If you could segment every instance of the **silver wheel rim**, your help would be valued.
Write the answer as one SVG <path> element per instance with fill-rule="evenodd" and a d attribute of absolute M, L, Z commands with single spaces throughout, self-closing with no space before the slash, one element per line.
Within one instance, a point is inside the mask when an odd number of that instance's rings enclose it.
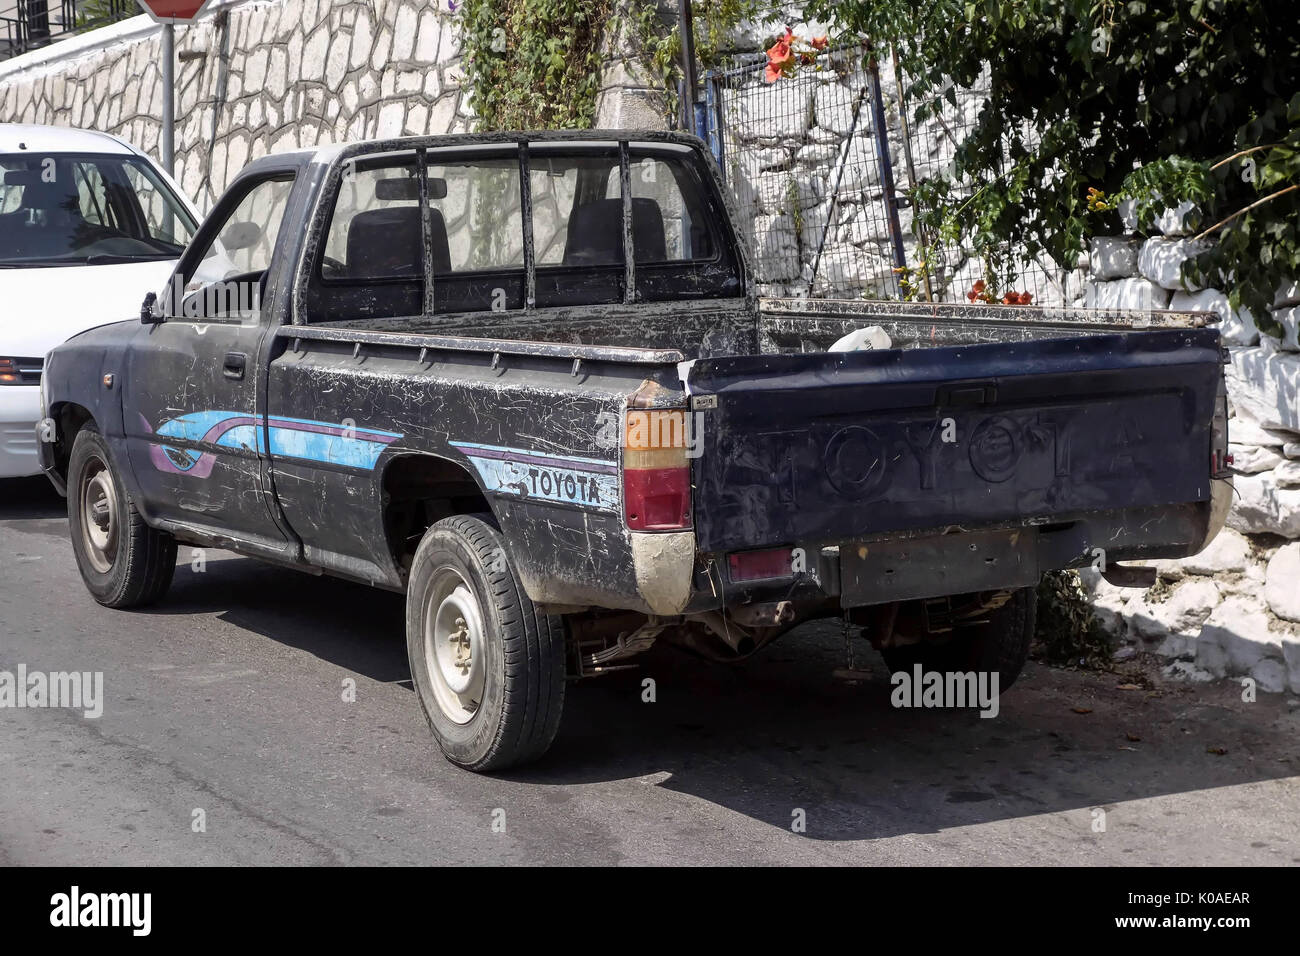
<path fill-rule="evenodd" d="M 88 462 L 81 484 L 81 509 L 83 549 L 92 566 L 98 573 L 108 573 L 112 568 L 116 555 L 118 534 L 117 511 L 117 495 L 111 473 L 101 459 L 93 458 Z"/>
<path fill-rule="evenodd" d="M 486 679 L 485 641 L 483 615 L 473 591 L 458 571 L 450 567 L 443 567 L 434 572 L 424 609 L 424 652 L 426 671 L 438 707 L 447 718 L 457 724 L 466 724 L 473 718 L 482 703 Z"/>

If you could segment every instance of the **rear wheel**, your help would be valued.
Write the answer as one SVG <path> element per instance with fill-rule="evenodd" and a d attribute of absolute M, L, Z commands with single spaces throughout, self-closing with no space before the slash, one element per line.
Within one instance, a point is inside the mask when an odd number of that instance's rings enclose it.
<path fill-rule="evenodd" d="M 999 690 L 1004 691 L 1014 684 L 1027 660 L 1036 625 L 1037 588 L 1016 589 L 1001 607 L 989 613 L 982 623 L 965 624 L 955 627 L 946 640 L 882 648 L 881 653 L 891 673 L 900 671 L 911 672 L 918 663 L 924 671 L 953 672 L 998 672 Z"/>
<path fill-rule="evenodd" d="M 70 531 L 75 555 L 84 583 L 97 602 L 119 609 L 155 603 L 169 587 L 175 568 L 176 544 L 171 535 L 149 527 L 139 515 L 114 467 L 107 444 L 92 424 L 84 426 L 75 437 L 69 462 L 67 496 Z"/>
<path fill-rule="evenodd" d="M 502 770 L 540 757 L 549 747 L 559 727 L 565 688 L 565 641 L 562 620 L 538 612 L 506 559 L 503 540 L 486 516 L 455 516 L 436 523 L 425 534 L 413 561 L 407 592 L 407 645 L 413 681 L 422 710 L 445 757 L 458 765 L 474 771 Z"/>

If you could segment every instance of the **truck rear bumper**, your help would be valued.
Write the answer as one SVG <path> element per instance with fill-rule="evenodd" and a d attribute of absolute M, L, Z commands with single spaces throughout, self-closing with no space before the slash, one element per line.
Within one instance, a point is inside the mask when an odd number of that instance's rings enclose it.
<path fill-rule="evenodd" d="M 1189 556 L 1202 550 L 1221 528 L 1232 494 L 1231 479 L 1214 481 L 1211 501 L 1070 516 L 1042 524 L 939 529 L 879 536 L 851 542 L 797 545 L 808 556 L 803 570 L 775 580 L 748 582 L 724 580 L 720 589 L 729 608 L 785 600 L 804 606 L 832 601 L 844 608 L 1035 585 L 1043 573 L 1055 570 Z M 716 608 L 723 603 L 712 591 L 698 586 L 689 610 Z M 727 576 L 730 561 L 720 555 L 712 564 Z"/>

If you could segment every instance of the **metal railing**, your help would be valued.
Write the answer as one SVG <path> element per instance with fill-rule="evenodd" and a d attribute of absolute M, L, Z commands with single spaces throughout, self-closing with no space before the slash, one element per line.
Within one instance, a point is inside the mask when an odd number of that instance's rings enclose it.
<path fill-rule="evenodd" d="M 45 46 L 75 34 L 137 15 L 141 12 L 134 0 L 98 0 L 89 4 L 83 0 L 0 0 L 0 60 L 4 60 Z"/>
<path fill-rule="evenodd" d="M 946 175 L 959 143 L 974 127 L 987 91 L 977 86 L 919 125 L 900 104 L 899 83 L 891 62 L 870 65 L 859 48 L 830 51 L 773 83 L 763 82 L 764 54 L 737 55 L 703 77 L 711 146 L 741 209 L 742 226 L 749 234 L 761 294 L 773 296 L 929 299 L 933 301 L 962 301 L 974 282 L 984 276 L 984 266 L 963 243 L 942 242 L 923 233 L 909 204 L 908 190 L 926 178 Z M 1019 263 L 1017 290 L 1033 293 L 1035 304 L 1068 305 L 1074 297 L 1068 271 L 1049 261 L 1026 257 Z"/>

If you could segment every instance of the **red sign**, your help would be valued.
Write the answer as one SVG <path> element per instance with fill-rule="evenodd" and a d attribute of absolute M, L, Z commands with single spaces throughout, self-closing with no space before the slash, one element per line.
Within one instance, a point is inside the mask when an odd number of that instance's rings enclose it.
<path fill-rule="evenodd" d="M 138 0 L 142 8 L 156 21 L 161 23 L 172 22 L 191 22 L 197 18 L 210 0 Z"/>

